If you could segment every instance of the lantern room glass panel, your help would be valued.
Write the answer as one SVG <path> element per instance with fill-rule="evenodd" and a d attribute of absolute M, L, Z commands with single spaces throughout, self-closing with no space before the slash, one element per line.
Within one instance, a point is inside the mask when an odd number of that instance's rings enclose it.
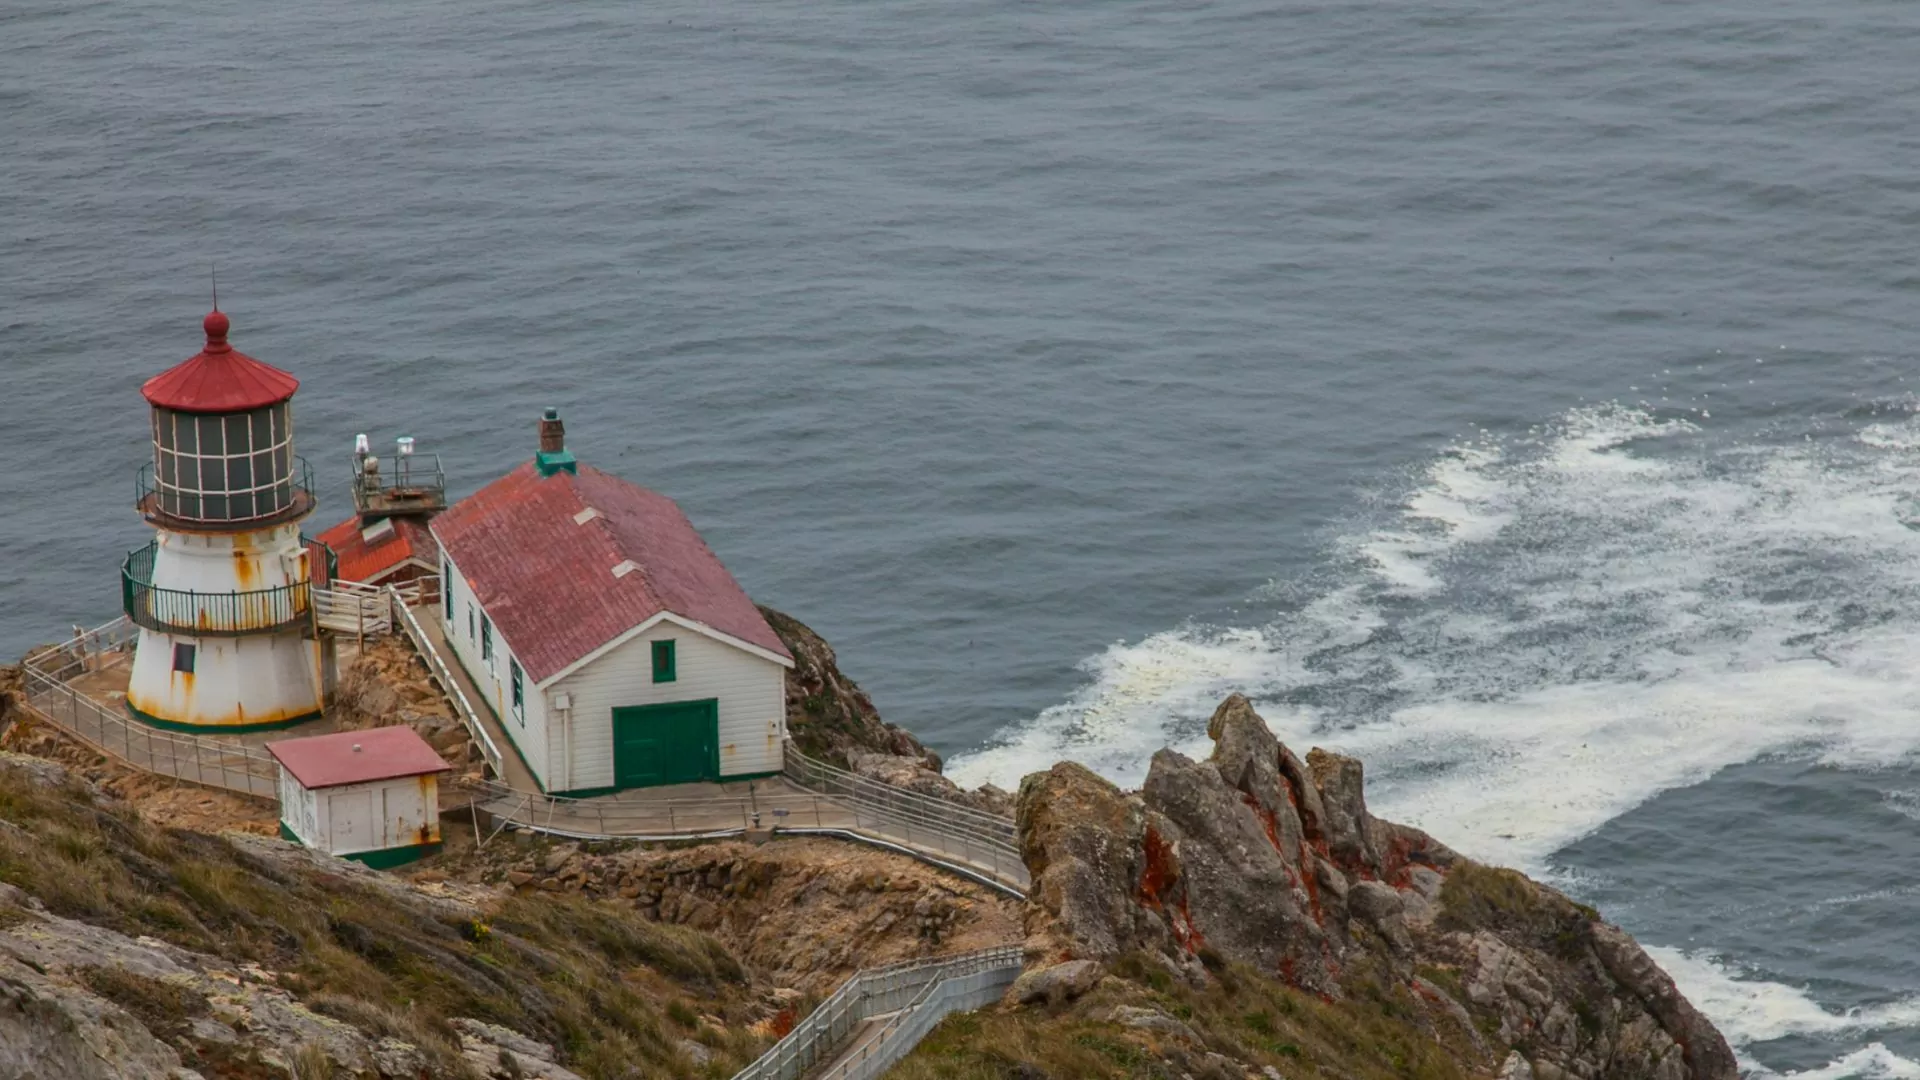
<path fill-rule="evenodd" d="M 244 413 L 213 415 L 187 413 L 155 408 L 155 484 L 160 512 L 176 518 L 211 523 L 245 521 L 275 515 L 293 506 L 296 500 L 290 407 L 283 402 Z"/>

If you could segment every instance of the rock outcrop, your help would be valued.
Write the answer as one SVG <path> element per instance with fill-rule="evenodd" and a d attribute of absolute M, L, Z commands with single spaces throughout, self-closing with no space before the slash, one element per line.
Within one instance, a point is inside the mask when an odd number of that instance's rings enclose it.
<path fill-rule="evenodd" d="M 851 768 L 850 753 L 879 754 L 909 758 L 938 775 L 942 760 L 908 732 L 882 720 L 868 695 L 839 669 L 834 649 L 805 623 L 772 608 L 761 606 L 760 610 L 796 661 L 785 681 L 789 733 L 797 747 L 807 755 L 843 768 Z"/>
<path fill-rule="evenodd" d="M 1328 1000 L 1346 998 L 1363 981 L 1371 993 L 1403 993 L 1427 1012 L 1421 1024 L 1452 1025 L 1476 1075 L 1494 1076 L 1512 1054 L 1536 1077 L 1618 1080 L 1732 1080 L 1738 1074 L 1730 1047 L 1631 938 L 1591 911 L 1517 873 L 1473 863 L 1419 830 L 1377 819 L 1366 810 L 1361 763 L 1317 748 L 1302 759 L 1278 741 L 1244 697 L 1235 695 L 1211 718 L 1212 756 L 1199 762 L 1165 749 L 1155 756 L 1141 791 L 1128 794 L 1075 763 L 1026 777 L 1018 796 L 1021 845 L 1034 881 L 1027 924 L 1030 955 L 1049 963 L 1148 957 L 1151 965 L 1202 986 L 1228 968 L 1251 971 Z"/>

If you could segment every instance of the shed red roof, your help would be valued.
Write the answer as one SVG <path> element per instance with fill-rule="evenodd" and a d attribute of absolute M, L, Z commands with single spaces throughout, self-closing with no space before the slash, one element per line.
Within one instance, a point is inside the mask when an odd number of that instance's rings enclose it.
<path fill-rule="evenodd" d="M 228 316 L 216 310 L 203 320 L 208 342 L 202 352 L 144 383 L 142 393 L 152 405 L 200 414 L 242 412 L 288 400 L 300 385 L 294 376 L 236 351 L 225 341 L 230 324 Z"/>
<path fill-rule="evenodd" d="M 360 519 L 356 516 L 323 531 L 317 539 L 335 551 L 338 561 L 337 578 L 351 581 L 376 583 L 381 576 L 412 559 L 420 559 L 430 566 L 437 565 L 437 545 L 426 525 L 411 518 L 388 518 L 392 531 L 379 530 L 380 534 L 370 542 Z"/>
<path fill-rule="evenodd" d="M 671 499 L 585 465 L 544 478 L 529 461 L 433 519 L 431 528 L 534 683 L 543 682 L 597 649 L 662 612 L 669 612 L 788 659 L 792 657 L 747 595 Z M 615 569 L 630 561 L 632 569 L 616 577 Z"/>
<path fill-rule="evenodd" d="M 450 768 L 421 736 L 405 724 L 366 730 L 348 731 L 269 743 L 266 748 L 307 790 L 435 773 Z"/>

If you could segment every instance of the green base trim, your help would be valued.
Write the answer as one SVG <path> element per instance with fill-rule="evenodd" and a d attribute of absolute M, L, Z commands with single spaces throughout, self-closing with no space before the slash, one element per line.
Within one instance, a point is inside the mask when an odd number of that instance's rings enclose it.
<path fill-rule="evenodd" d="M 406 864 L 437 853 L 443 848 L 443 842 L 437 842 L 346 854 L 337 857 L 359 862 L 373 869 L 387 869 Z M 303 847 L 309 846 L 282 820 L 279 824 L 279 834 L 283 839 Z"/>
<path fill-rule="evenodd" d="M 684 781 L 659 785 L 607 786 L 546 793 L 556 798 L 583 799 L 599 797 L 618 793 L 622 791 L 645 790 L 650 787 L 676 786 Z M 714 781 L 698 781 L 712 783 L 725 783 L 760 780 L 782 775 L 781 771 L 764 772 L 723 776 Z"/>
<path fill-rule="evenodd" d="M 585 799 L 599 797 L 614 794 L 622 790 L 632 790 L 613 786 L 597 787 L 556 792 L 546 792 L 550 797 L 570 799 Z"/>
<path fill-rule="evenodd" d="M 324 710 L 317 710 L 284 720 L 271 722 L 248 724 L 198 724 L 175 721 L 155 716 L 135 707 L 130 701 L 125 703 L 126 710 L 132 718 L 148 726 L 163 730 L 195 734 L 243 734 L 287 729 L 321 718 Z"/>
<path fill-rule="evenodd" d="M 362 863 L 370 868 L 380 870 L 389 869 L 416 861 L 439 852 L 444 845 L 440 842 L 345 854 L 338 857 Z"/>

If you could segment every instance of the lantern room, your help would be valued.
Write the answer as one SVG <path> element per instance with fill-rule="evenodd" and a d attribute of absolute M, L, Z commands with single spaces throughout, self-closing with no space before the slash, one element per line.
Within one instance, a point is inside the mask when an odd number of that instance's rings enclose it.
<path fill-rule="evenodd" d="M 203 321 L 208 343 L 202 353 L 144 384 L 143 393 L 152 407 L 154 462 L 142 475 L 142 509 L 155 524 L 175 522 L 194 528 L 257 527 L 278 519 L 303 516 L 314 508 L 310 475 L 297 474 L 293 449 L 291 399 L 299 384 L 294 377 L 236 351 L 226 342 L 231 320 L 216 310 Z"/>

